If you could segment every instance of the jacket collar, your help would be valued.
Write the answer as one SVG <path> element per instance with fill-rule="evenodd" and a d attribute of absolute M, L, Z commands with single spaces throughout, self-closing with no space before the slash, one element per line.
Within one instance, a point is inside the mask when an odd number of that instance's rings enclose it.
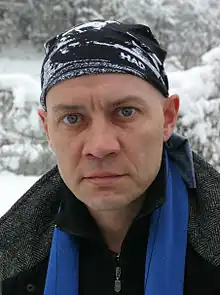
<path fill-rule="evenodd" d="M 173 133 L 169 140 L 165 144 L 167 151 L 169 155 L 172 159 L 186 183 L 189 188 L 196 188 L 196 181 L 194 165 L 193 160 L 193 154 L 191 149 L 190 144 L 188 139 L 176 133 Z"/>

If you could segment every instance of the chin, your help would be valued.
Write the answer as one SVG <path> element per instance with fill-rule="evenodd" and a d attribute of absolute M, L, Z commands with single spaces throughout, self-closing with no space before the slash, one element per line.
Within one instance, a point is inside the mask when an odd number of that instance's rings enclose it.
<path fill-rule="evenodd" d="M 124 198 L 117 195 L 118 196 L 106 196 L 94 197 L 91 201 L 91 199 L 84 202 L 84 203 L 89 209 L 99 211 L 108 211 L 119 210 L 129 205 L 130 202 Z"/>

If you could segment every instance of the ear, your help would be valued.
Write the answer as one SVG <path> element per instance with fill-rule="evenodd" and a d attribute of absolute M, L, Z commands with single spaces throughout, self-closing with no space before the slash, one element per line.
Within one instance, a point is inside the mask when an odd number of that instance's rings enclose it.
<path fill-rule="evenodd" d="M 164 136 L 164 142 L 166 142 L 168 140 L 172 133 L 175 127 L 178 115 L 179 107 L 180 103 L 179 96 L 177 95 L 173 95 L 165 99 L 164 106 L 164 133 L 163 138 Z"/>
<path fill-rule="evenodd" d="M 40 108 L 39 110 L 38 108 L 38 114 L 40 118 L 43 128 L 44 132 L 47 137 L 48 140 L 48 144 L 51 145 L 50 142 L 49 134 L 48 129 L 48 121 L 47 123 L 48 117 L 47 119 L 48 113 L 46 111 Z"/>

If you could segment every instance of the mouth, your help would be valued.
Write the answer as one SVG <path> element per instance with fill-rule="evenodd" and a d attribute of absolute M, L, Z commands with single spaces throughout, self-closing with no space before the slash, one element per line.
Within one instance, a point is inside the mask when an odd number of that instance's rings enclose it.
<path fill-rule="evenodd" d="M 114 183 L 117 181 L 122 179 L 125 175 L 114 174 L 110 173 L 100 173 L 98 174 L 93 174 L 92 176 L 84 177 L 84 181 L 85 180 L 90 183 L 96 185 L 106 185 Z"/>

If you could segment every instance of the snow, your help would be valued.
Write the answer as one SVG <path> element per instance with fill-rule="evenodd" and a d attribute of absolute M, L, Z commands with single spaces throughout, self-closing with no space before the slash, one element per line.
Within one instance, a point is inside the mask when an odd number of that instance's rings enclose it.
<path fill-rule="evenodd" d="M 32 177 L 16 176 L 12 174 L 8 173 L 5 173 L 0 175 L 1 192 L 1 200 L 0 213 L 0 217 L 4 215 L 10 208 L 27 190 L 37 181 L 39 177 Z"/>
<path fill-rule="evenodd" d="M 39 81 L 40 73 L 40 69 L 41 71 L 40 65 L 43 59 L 43 55 L 44 54 L 40 53 L 29 44 L 27 42 L 23 42 L 18 46 L 13 46 L 5 48 L 1 47 L 0 62 L 0 73 L 9 74 L 15 73 L 28 74 L 26 75 L 36 78 L 34 79 Z"/>
<path fill-rule="evenodd" d="M 213 103 L 217 103 L 214 101 L 207 101 L 211 97 L 215 97 L 215 101 L 217 99 L 216 95 L 218 95 L 219 91 L 216 79 L 218 72 L 220 61 L 220 47 L 217 47 L 202 56 L 202 65 L 190 69 L 185 71 L 176 71 L 169 73 L 170 90 L 170 94 L 177 93 L 180 97 L 180 114 L 184 116 L 183 121 L 185 125 L 189 124 L 195 121 L 199 121 L 204 119 L 205 110 L 207 112 L 209 108 L 212 108 Z M 202 139 L 204 136 L 203 132 L 199 132 Z"/>
<path fill-rule="evenodd" d="M 203 55 L 202 58 L 202 62 L 205 64 L 210 64 L 216 61 L 220 62 L 220 47 L 215 47 L 217 48 L 214 48 L 208 52 Z"/>
<path fill-rule="evenodd" d="M 40 93 L 40 85 L 35 78 L 30 76 L 29 74 L 26 74 L 19 72 L 15 73 L 0 73 L 0 88 L 3 89 L 12 88 L 15 99 L 14 103 L 16 107 L 21 108 L 24 106 L 25 101 L 29 100 L 34 101 L 39 101 Z"/>
<path fill-rule="evenodd" d="M 90 27 L 91 28 L 95 30 L 100 30 L 108 24 L 112 23 L 116 23 L 116 21 L 94 21 L 90 22 L 87 22 L 89 23 L 79 25 L 76 27 L 75 27 L 69 31 L 63 34 L 65 35 L 71 32 L 72 30 L 77 31 L 80 33 L 84 31 L 85 29 Z"/>
<path fill-rule="evenodd" d="M 190 112 L 194 113 L 193 109 L 195 110 L 195 103 L 201 99 L 206 99 L 211 96 L 212 92 L 215 87 L 213 73 L 211 65 L 203 65 L 205 66 L 195 67 L 186 71 L 175 72 L 169 73 L 170 89 L 170 93 L 178 93 L 182 101 L 181 106 L 181 113 L 186 114 Z"/>
<path fill-rule="evenodd" d="M 138 45 L 134 42 L 132 41 L 133 48 L 129 48 L 125 46 L 116 43 L 114 44 L 108 43 L 96 41 L 89 41 L 92 43 L 103 46 L 112 47 L 119 49 L 125 52 L 129 52 L 127 53 L 132 55 L 131 56 L 128 55 L 128 57 L 125 56 L 125 54 L 121 54 L 121 58 L 125 59 L 125 57 L 129 62 L 131 57 L 132 56 L 134 56 L 138 58 L 140 60 L 146 65 L 151 68 L 151 69 L 157 77 L 158 78 L 162 77 L 161 76 L 158 70 L 158 64 L 157 67 L 153 66 L 151 62 L 148 59 L 148 57 L 144 56 L 142 51 L 138 50 Z M 143 67 L 141 66 L 139 65 L 139 67 Z M 152 54 L 151 56 L 153 57 Z M 132 58 L 131 61 L 132 63 Z M 136 62 L 137 64 L 137 61 Z"/>

